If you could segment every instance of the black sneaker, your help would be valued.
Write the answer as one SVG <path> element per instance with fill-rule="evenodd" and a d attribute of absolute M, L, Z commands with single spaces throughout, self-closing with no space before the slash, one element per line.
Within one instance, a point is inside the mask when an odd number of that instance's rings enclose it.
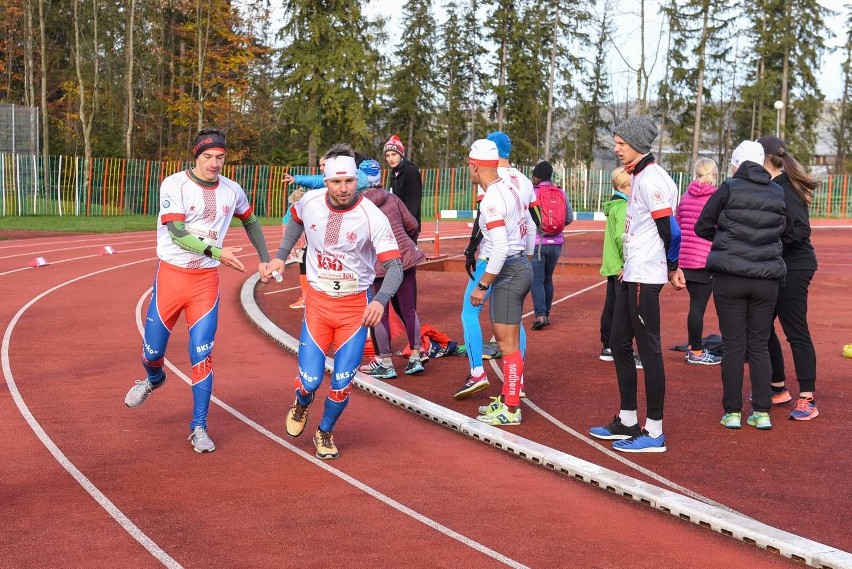
<path fill-rule="evenodd" d="M 603 348 L 600 353 L 599 358 L 599 360 L 603 361 L 607 361 L 609 362 L 614 361 L 614 359 L 610 348 Z"/>
<path fill-rule="evenodd" d="M 624 426 L 620 418 L 617 414 L 611 423 L 605 426 L 595 427 L 590 429 L 589 433 L 596 438 L 606 440 L 622 440 L 641 435 L 640 428 L 638 424 L 631 426 Z"/>

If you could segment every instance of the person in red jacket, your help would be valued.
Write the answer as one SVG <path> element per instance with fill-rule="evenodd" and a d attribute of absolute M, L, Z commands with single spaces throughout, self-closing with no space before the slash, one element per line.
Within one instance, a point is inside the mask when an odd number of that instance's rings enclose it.
<path fill-rule="evenodd" d="M 717 188 L 718 178 L 718 167 L 714 160 L 707 158 L 699 158 L 694 165 L 694 179 L 689 185 L 687 191 L 682 197 L 676 212 L 676 220 L 681 229 L 681 246 L 679 260 L 679 268 L 683 271 L 690 300 L 690 306 L 687 319 L 688 339 L 688 348 L 685 360 L 688 365 L 719 365 L 722 358 L 703 348 L 703 320 L 712 289 L 710 274 L 705 268 L 706 262 L 712 243 L 697 236 L 694 231 L 694 225 L 706 203 Z"/>

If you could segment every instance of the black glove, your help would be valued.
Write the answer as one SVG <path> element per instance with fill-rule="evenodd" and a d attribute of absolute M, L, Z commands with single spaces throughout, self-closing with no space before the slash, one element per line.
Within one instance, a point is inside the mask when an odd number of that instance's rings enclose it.
<path fill-rule="evenodd" d="M 475 251 L 471 251 L 470 249 L 464 249 L 465 261 L 465 269 L 470 279 L 473 280 L 477 262 Z"/>

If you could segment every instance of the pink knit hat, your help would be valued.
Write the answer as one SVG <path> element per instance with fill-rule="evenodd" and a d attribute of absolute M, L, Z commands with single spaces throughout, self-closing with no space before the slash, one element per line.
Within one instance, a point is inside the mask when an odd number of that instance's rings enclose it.
<path fill-rule="evenodd" d="M 392 151 L 398 153 L 400 156 L 404 156 L 405 153 L 403 144 L 400 138 L 396 135 L 392 135 L 389 139 L 384 146 L 384 152 Z"/>

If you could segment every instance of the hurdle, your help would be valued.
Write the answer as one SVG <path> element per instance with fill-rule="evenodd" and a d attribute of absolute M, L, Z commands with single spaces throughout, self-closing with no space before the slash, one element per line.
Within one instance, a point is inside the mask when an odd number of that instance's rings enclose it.
<path fill-rule="evenodd" d="M 440 210 L 439 214 L 435 217 L 434 248 L 434 252 L 432 258 L 439 258 L 442 256 L 440 252 L 440 222 L 443 218 L 447 220 L 454 219 L 475 219 L 476 210 Z"/>

